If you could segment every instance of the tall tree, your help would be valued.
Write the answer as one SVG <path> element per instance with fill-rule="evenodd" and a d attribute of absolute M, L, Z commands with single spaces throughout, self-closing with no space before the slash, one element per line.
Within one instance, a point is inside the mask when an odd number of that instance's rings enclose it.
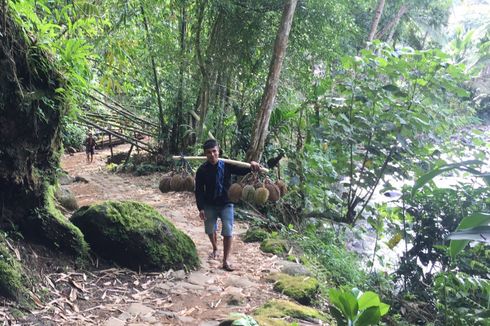
<path fill-rule="evenodd" d="M 145 13 L 144 8 L 142 3 L 140 3 L 140 7 L 144 25 L 146 33 L 148 47 L 152 68 L 154 81 L 155 91 L 157 98 L 159 117 L 159 124 L 160 128 L 159 133 L 159 140 L 165 144 L 166 143 L 164 134 L 166 129 L 164 120 L 162 100 L 161 101 L 160 83 L 158 77 L 156 65 L 155 61 L 154 56 L 151 49 L 151 37 L 147 18 Z"/>
<path fill-rule="evenodd" d="M 61 148 L 61 120 L 68 107 L 67 97 L 61 94 L 60 90 L 69 93 L 69 72 L 59 70 L 51 53 L 47 53 L 29 37 L 23 26 L 18 26 L 21 16 L 16 7 L 10 8 L 5 2 L 0 7 L 0 226 L 0 230 L 13 230 L 21 232 L 25 238 L 37 241 L 65 252 L 79 256 L 86 255 L 88 247 L 80 230 L 61 214 L 55 206 L 53 193 L 55 188 Z"/>
<path fill-rule="evenodd" d="M 272 110 L 278 87 L 280 74 L 286 51 L 287 44 L 297 3 L 297 0 L 288 0 L 284 7 L 280 26 L 277 35 L 274 48 L 274 52 L 270 67 L 267 81 L 260 107 L 254 126 L 251 144 L 247 152 L 246 159 L 251 160 L 259 161 L 262 155 L 268 130 L 269 123 Z"/>
<path fill-rule="evenodd" d="M 372 41 L 373 40 L 377 30 L 383 11 L 385 3 L 385 0 L 379 0 L 371 26 L 370 32 L 368 37 L 368 41 Z"/>

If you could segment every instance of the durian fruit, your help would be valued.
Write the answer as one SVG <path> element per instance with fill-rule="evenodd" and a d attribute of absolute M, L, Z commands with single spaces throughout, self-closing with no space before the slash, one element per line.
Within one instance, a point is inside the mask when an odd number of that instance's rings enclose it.
<path fill-rule="evenodd" d="M 189 175 L 187 177 L 183 179 L 183 181 L 182 190 L 187 191 L 193 192 L 195 189 L 195 180 L 193 176 Z"/>
<path fill-rule="evenodd" d="M 270 182 L 267 182 L 265 185 L 265 189 L 266 187 L 269 192 L 269 195 L 268 200 L 272 202 L 275 202 L 279 200 L 281 196 L 280 190 L 278 186 Z"/>
<path fill-rule="evenodd" d="M 256 188 L 255 193 L 254 200 L 255 204 L 260 206 L 265 204 L 269 196 L 269 191 L 268 189 L 264 187 L 261 187 L 257 189 Z"/>
<path fill-rule="evenodd" d="M 242 195 L 243 187 L 238 183 L 233 183 L 228 190 L 228 197 L 230 201 L 234 203 L 238 203 L 239 202 Z"/>
<path fill-rule="evenodd" d="M 170 183 L 172 178 L 170 176 L 166 176 L 164 177 L 163 177 L 159 184 L 159 188 L 162 193 L 165 193 L 170 191 L 171 190 Z"/>
<path fill-rule="evenodd" d="M 280 195 L 281 197 L 285 195 L 287 192 L 287 187 L 286 183 L 282 180 L 277 180 L 275 183 L 277 187 L 278 187 L 280 191 Z"/>
<path fill-rule="evenodd" d="M 253 185 L 247 185 L 243 187 L 241 198 L 243 200 L 250 203 L 254 202 L 255 193 L 255 189 Z"/>
<path fill-rule="evenodd" d="M 181 175 L 180 174 L 176 174 L 172 176 L 170 183 L 170 187 L 172 191 L 179 191 L 183 190 L 183 181 L 184 181 Z"/>
<path fill-rule="evenodd" d="M 254 184 L 254 188 L 257 189 L 263 186 L 263 183 L 259 182 L 255 182 Z"/>

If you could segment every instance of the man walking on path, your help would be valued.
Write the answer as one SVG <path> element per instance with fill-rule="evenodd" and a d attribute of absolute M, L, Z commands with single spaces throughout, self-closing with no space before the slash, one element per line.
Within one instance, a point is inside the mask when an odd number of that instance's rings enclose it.
<path fill-rule="evenodd" d="M 86 157 L 87 163 L 92 163 L 93 161 L 94 150 L 96 145 L 96 142 L 94 138 L 93 137 L 92 133 L 89 133 L 88 137 L 85 139 L 84 144 L 86 148 Z"/>
<path fill-rule="evenodd" d="M 227 271 L 232 271 L 234 270 L 228 261 L 232 245 L 234 214 L 234 205 L 228 200 L 227 191 L 231 184 L 231 174 L 244 175 L 252 171 L 259 171 L 260 165 L 255 161 L 250 162 L 251 168 L 242 168 L 226 163 L 219 159 L 219 147 L 217 142 L 213 139 L 209 139 L 203 145 L 204 152 L 208 160 L 200 166 L 196 173 L 196 181 L 195 196 L 200 218 L 204 221 L 206 234 L 209 236 L 213 249 L 210 258 L 217 258 L 218 254 L 216 226 L 218 216 L 222 223 L 223 249 L 223 269 Z"/>

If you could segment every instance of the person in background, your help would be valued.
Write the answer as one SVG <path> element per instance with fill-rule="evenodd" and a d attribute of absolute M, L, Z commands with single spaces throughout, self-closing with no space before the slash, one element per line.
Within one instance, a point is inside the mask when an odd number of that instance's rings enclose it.
<path fill-rule="evenodd" d="M 250 168 L 245 168 L 239 167 L 226 163 L 219 159 L 220 148 L 215 139 L 209 139 L 203 143 L 203 149 L 207 159 L 198 169 L 196 173 L 196 178 L 195 197 L 200 219 L 204 221 L 205 231 L 211 242 L 213 250 L 209 257 L 214 259 L 218 258 L 218 252 L 216 228 L 218 216 L 221 220 L 223 241 L 223 269 L 227 271 L 233 271 L 234 269 L 228 261 L 232 247 L 234 216 L 234 205 L 228 200 L 227 191 L 231 184 L 231 174 L 244 175 L 252 171 L 256 171 L 260 170 L 260 165 L 255 161 L 250 162 Z"/>
<path fill-rule="evenodd" d="M 86 159 L 87 163 L 92 163 L 93 161 L 93 157 L 96 144 L 96 142 L 94 138 L 92 133 L 89 133 L 87 138 L 85 139 L 84 143 L 86 151 Z"/>

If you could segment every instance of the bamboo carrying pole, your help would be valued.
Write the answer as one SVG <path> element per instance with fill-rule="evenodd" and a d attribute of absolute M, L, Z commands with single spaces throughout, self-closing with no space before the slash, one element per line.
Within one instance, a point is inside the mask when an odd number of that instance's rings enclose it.
<path fill-rule="evenodd" d="M 250 164 L 245 162 L 228 159 L 224 159 L 221 158 L 219 159 L 225 162 L 239 167 L 250 168 Z M 181 159 L 190 160 L 205 160 L 208 158 L 205 156 L 172 156 L 172 159 L 177 160 Z M 260 167 L 260 171 L 263 172 L 268 173 L 269 169 L 262 167 Z"/>

